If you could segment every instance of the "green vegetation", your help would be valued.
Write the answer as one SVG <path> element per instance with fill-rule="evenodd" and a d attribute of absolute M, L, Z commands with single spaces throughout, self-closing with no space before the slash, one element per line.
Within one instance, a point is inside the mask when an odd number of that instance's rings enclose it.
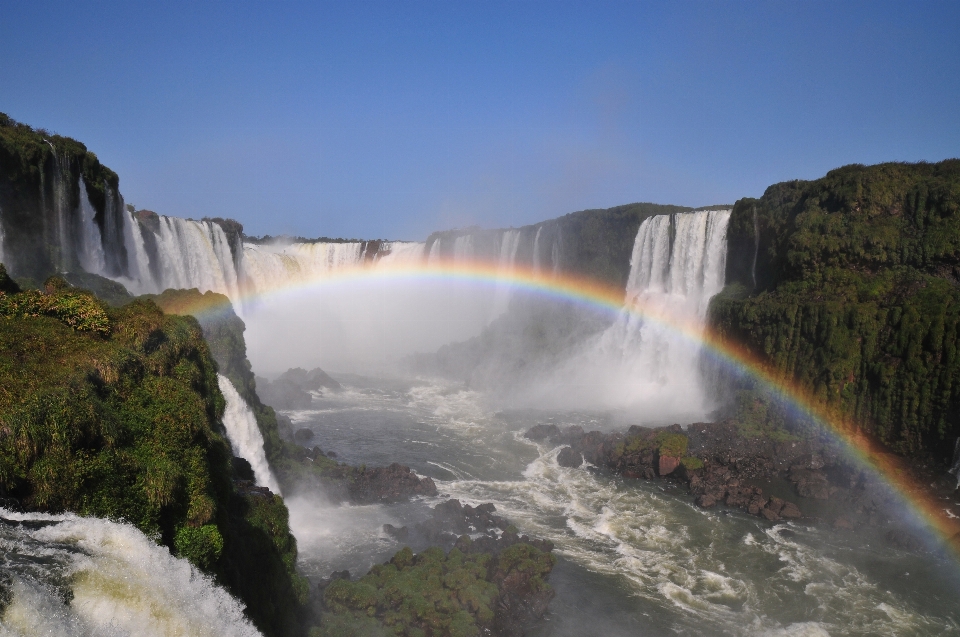
<path fill-rule="evenodd" d="M 704 467 L 703 461 L 696 457 L 692 456 L 686 456 L 681 459 L 681 465 L 687 470 L 692 471 L 700 469 Z"/>
<path fill-rule="evenodd" d="M 266 456 L 283 489 L 311 482 L 341 482 L 354 476 L 356 469 L 321 455 L 313 454 L 298 444 L 285 441 L 280 437 L 277 416 L 273 408 L 263 404 L 256 392 L 255 378 L 247 357 L 244 337 L 245 325 L 235 313 L 227 296 L 212 292 L 200 293 L 197 289 L 185 290 L 169 289 L 160 294 L 141 297 L 150 299 L 167 313 L 195 317 L 199 323 L 220 373 L 229 379 L 254 413 L 263 438 Z"/>
<path fill-rule="evenodd" d="M 446 554 L 435 546 L 415 556 L 409 548 L 402 549 L 387 564 L 375 566 L 369 574 L 357 581 L 337 580 L 327 587 L 324 594 L 325 612 L 320 626 L 310 633 L 316 637 L 355 637 L 374 635 L 421 637 L 476 637 L 495 623 L 498 601 L 504 592 L 504 582 L 509 579 L 515 587 L 519 581 L 524 591 L 545 592 L 550 590 L 544 579 L 556 563 L 554 556 L 529 544 L 517 543 L 494 556 L 488 553 L 465 553 L 456 547 Z"/>
<path fill-rule="evenodd" d="M 73 511 L 80 514 L 126 520 L 213 575 L 247 604 L 249 616 L 267 636 L 296 633 L 307 590 L 305 581 L 295 572 L 296 544 L 288 529 L 286 509 L 279 497 L 236 491 L 231 480 L 230 454 L 220 422 L 225 407 L 216 379 L 217 367 L 195 319 L 164 314 L 154 303 L 139 299 L 119 308 L 108 308 L 88 292 L 71 288 L 62 279 L 49 279 L 43 291 L 18 291 L 0 268 L 0 431 L 0 497 L 16 498 L 25 509 L 50 512 Z"/>
<path fill-rule="evenodd" d="M 44 284 L 48 291 L 31 290 L 10 294 L 0 292 L 0 316 L 7 318 L 21 318 L 47 316 L 52 317 L 79 331 L 87 331 L 106 336 L 110 331 L 110 325 L 103 304 L 90 292 L 72 290 L 64 280 L 58 277 L 52 277 Z M 5 268 L 2 275 L 6 277 Z"/>
<path fill-rule="evenodd" d="M 960 430 L 960 241 L 960 159 L 931 164 L 885 164 L 868 167 L 854 165 L 834 170 L 820 180 L 772 185 L 761 198 L 737 201 L 729 227 L 728 290 L 711 303 L 709 321 L 722 337 L 746 346 L 776 376 L 800 384 L 823 406 L 852 418 L 861 428 L 903 454 L 930 450 L 947 457 Z M 765 422 L 764 406 L 738 406 L 750 431 Z M 756 266 L 754 278 L 753 259 L 756 244 Z"/>
<path fill-rule="evenodd" d="M 689 440 L 685 434 L 662 430 L 658 431 L 649 430 L 645 432 L 628 436 L 622 443 L 618 444 L 614 451 L 613 457 L 618 460 L 620 457 L 640 454 L 646 451 L 655 452 L 659 455 L 677 458 L 683 458 L 686 453 Z"/>

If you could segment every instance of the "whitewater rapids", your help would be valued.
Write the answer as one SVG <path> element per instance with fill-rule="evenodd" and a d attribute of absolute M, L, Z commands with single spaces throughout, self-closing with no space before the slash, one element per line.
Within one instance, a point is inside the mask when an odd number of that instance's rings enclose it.
<path fill-rule="evenodd" d="M 175 557 L 131 525 L 74 515 L 23 514 L 0 509 L 0 637 L 134 637 L 253 637 L 261 635 L 243 615 L 243 605 L 184 560 Z"/>

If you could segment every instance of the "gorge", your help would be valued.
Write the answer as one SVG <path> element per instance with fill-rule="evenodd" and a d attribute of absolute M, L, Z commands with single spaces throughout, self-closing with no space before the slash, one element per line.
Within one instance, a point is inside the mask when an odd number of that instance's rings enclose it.
<path fill-rule="evenodd" d="M 511 633 L 514 624 L 488 616 L 497 601 L 555 599 L 545 619 L 525 618 L 528 635 L 626 634 L 857 635 L 959 633 L 957 556 L 903 496 L 904 488 L 843 446 L 856 435 L 868 438 L 932 486 L 943 529 L 960 513 L 955 476 L 960 430 L 960 261 L 960 162 L 841 167 L 816 181 L 774 184 L 760 198 L 700 209 L 642 203 L 580 212 L 521 228 L 447 230 L 418 241 L 248 238 L 235 220 L 171 218 L 124 204 L 117 177 L 79 142 L 37 131 L 0 115 L 0 258 L 10 276 L 2 275 L 3 394 L 0 398 L 0 564 L 0 634 L 147 634 L 203 634 L 213 617 L 219 634 L 423 634 L 424 617 L 404 617 L 388 575 L 423 566 L 470 583 L 454 589 L 466 600 L 449 613 L 425 593 L 449 634 Z M 258 397 L 253 372 L 269 376 L 298 367 L 324 367 L 341 387 L 313 391 L 300 409 L 273 409 Z M 501 526 L 434 533 L 422 526 L 455 500 L 504 517 Z M 747 486 L 773 499 L 795 501 L 802 516 L 763 517 L 735 503 Z M 502 586 L 511 573 L 534 572 L 521 599 Z M 461 534 L 474 544 L 507 539 L 490 557 L 453 538 Z M 696 507 L 688 490 L 715 495 L 720 507 Z M 709 442 L 712 430 L 744 444 L 732 450 Z M 381 498 L 394 483 L 406 480 L 412 491 Z M 312 434 L 306 445 L 293 438 L 295 428 Z M 847 515 L 834 509 L 849 502 L 862 510 Z M 524 436 L 536 427 L 552 428 L 550 436 Z M 682 463 L 668 471 L 661 457 Z M 118 572 L 135 573 L 121 587 Z"/>

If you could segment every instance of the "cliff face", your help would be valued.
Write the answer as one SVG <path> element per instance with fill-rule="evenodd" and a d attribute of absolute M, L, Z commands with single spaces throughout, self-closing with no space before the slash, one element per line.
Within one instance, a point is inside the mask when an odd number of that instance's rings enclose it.
<path fill-rule="evenodd" d="M 853 417 L 861 427 L 901 453 L 928 451 L 948 457 L 960 430 L 960 159 L 931 164 L 884 164 L 867 167 L 856 165 L 836 169 L 819 180 L 787 182 L 769 187 L 760 199 L 742 199 L 735 205 L 728 232 L 727 288 L 711 304 L 709 322 L 725 338 L 747 346 L 776 375 L 801 382 L 823 404 Z"/>
<path fill-rule="evenodd" d="M 292 634 L 298 630 L 300 606 L 306 597 L 306 583 L 295 572 L 296 544 L 288 529 L 286 508 L 278 496 L 243 488 L 235 482 L 221 420 L 225 404 L 217 383 L 217 368 L 199 325 L 193 318 L 164 314 L 155 304 L 141 299 L 115 309 L 53 277 L 42 291 L 18 291 L 0 267 L 0 496 L 6 504 L 41 511 L 68 511 L 129 521 L 216 578 L 246 603 L 250 617 L 266 635 Z"/>
<path fill-rule="evenodd" d="M 14 277 L 28 277 L 41 281 L 49 274 L 78 269 L 91 270 L 95 261 L 98 270 L 111 276 L 126 274 L 127 262 L 123 233 L 123 203 L 118 191 L 118 177 L 79 141 L 21 125 L 0 112 L 0 257 Z"/>

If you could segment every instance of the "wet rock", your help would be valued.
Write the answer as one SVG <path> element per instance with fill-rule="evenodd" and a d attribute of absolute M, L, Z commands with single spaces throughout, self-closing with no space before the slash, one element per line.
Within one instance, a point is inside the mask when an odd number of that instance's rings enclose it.
<path fill-rule="evenodd" d="M 797 466 L 791 468 L 788 479 L 795 484 L 797 494 L 803 497 L 807 497 L 825 500 L 837 489 L 832 488 L 826 475 L 820 472 Z"/>
<path fill-rule="evenodd" d="M 351 580 L 351 573 L 347 570 L 333 572 L 329 577 L 321 579 L 317 584 L 319 590 L 321 591 L 326 588 L 335 581 L 340 580 Z"/>
<path fill-rule="evenodd" d="M 572 468 L 576 468 L 581 466 L 583 462 L 583 458 L 581 454 L 568 445 L 559 452 L 557 459 L 559 465 L 565 467 Z"/>
<path fill-rule="evenodd" d="M 524 435 L 525 438 L 536 441 L 559 438 L 560 436 L 560 430 L 556 425 L 538 424 L 527 431 Z"/>
<path fill-rule="evenodd" d="M 310 442 L 314 438 L 314 433 L 311 429 L 307 428 L 299 428 L 294 434 L 294 440 L 301 444 L 305 444 Z"/>
<path fill-rule="evenodd" d="M 775 497 L 771 497 L 765 508 L 766 509 L 771 511 L 778 516 L 785 505 L 785 501 L 779 498 Z"/>
<path fill-rule="evenodd" d="M 716 500 L 712 495 L 704 494 L 697 497 L 695 501 L 696 505 L 702 508 L 712 508 L 717 504 Z"/>
<path fill-rule="evenodd" d="M 424 496 L 435 496 L 438 492 L 432 479 L 428 477 L 420 478 L 408 467 L 394 462 L 391 466 L 361 470 L 348 488 L 349 492 L 353 500 L 357 502 L 395 502 L 419 495 Z"/>
<path fill-rule="evenodd" d="M 255 476 L 252 467 L 246 459 L 239 457 L 231 457 L 231 463 L 234 475 L 237 479 L 249 481 L 255 481 Z"/>
<path fill-rule="evenodd" d="M 680 464 L 680 459 L 675 457 L 667 456 L 660 456 L 658 464 L 658 472 L 660 476 L 666 476 L 673 472 Z"/>
<path fill-rule="evenodd" d="M 777 521 L 781 518 L 778 514 L 771 509 L 767 507 L 760 510 L 761 516 L 770 521 Z"/>
<path fill-rule="evenodd" d="M 389 523 L 383 525 L 383 531 L 388 535 L 398 540 L 403 541 L 409 538 L 409 532 L 408 526 L 396 527 Z"/>
<path fill-rule="evenodd" d="M 912 551 L 918 550 L 922 546 L 919 539 L 907 531 L 900 528 L 895 528 L 888 531 L 885 535 L 885 539 L 888 545 L 901 550 Z"/>
<path fill-rule="evenodd" d="M 787 519 L 797 519 L 802 517 L 802 513 L 797 505 L 791 502 L 786 502 L 784 506 L 780 512 L 780 516 Z"/>

